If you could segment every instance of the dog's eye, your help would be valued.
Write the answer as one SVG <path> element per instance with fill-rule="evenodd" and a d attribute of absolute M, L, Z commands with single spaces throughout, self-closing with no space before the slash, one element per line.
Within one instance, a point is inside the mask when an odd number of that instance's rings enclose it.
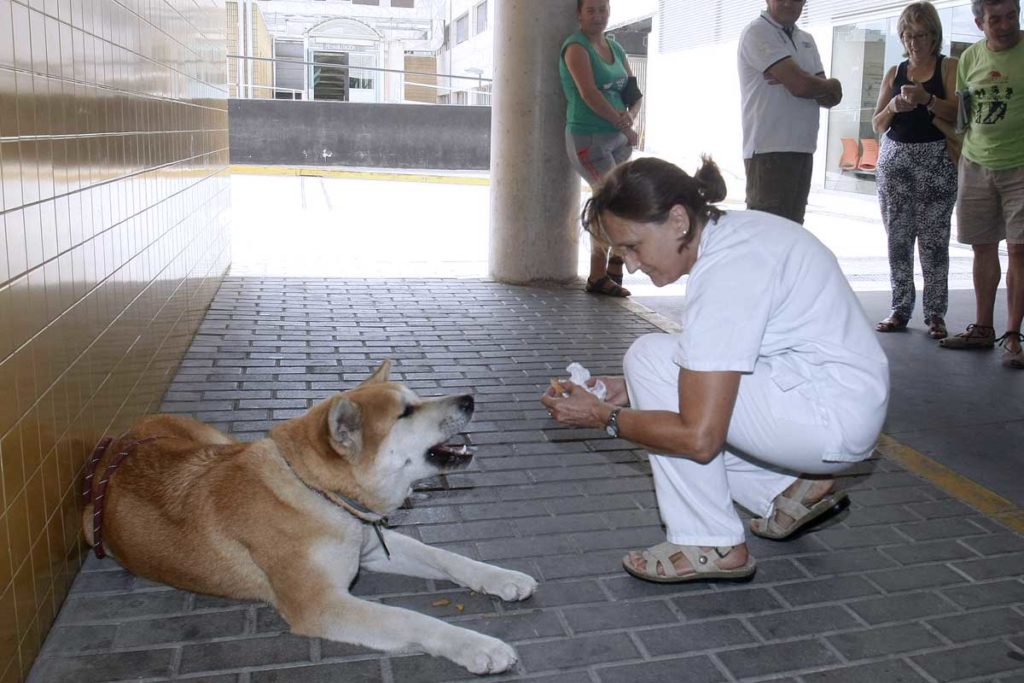
<path fill-rule="evenodd" d="M 405 408 L 402 413 L 399 417 L 399 419 L 405 418 L 411 416 L 415 410 L 415 406 L 411 404 L 405 406 Z"/>

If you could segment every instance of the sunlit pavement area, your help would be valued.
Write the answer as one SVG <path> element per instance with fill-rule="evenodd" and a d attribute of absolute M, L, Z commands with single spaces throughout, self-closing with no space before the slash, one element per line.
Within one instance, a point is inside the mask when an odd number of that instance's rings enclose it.
<path fill-rule="evenodd" d="M 622 354 L 637 335 L 669 328 L 682 292 L 655 291 L 631 276 L 632 303 L 586 295 L 579 286 L 514 287 L 487 281 L 488 192 L 486 186 L 341 178 L 234 176 L 236 252 L 232 268 L 165 399 L 164 410 L 197 416 L 248 440 L 334 391 L 355 385 L 384 357 L 395 360 L 395 375 L 426 396 L 471 389 L 479 405 L 469 436 L 478 454 L 469 470 L 428 481 L 390 521 L 402 533 L 479 559 L 529 572 L 542 582 L 536 596 L 522 603 L 507 603 L 441 582 L 364 573 L 352 591 L 371 600 L 407 607 L 504 639 L 516 646 L 521 663 L 501 680 L 587 683 L 676 681 L 927 682 L 1024 680 L 1024 538 L 1021 534 L 1022 376 L 1000 368 L 996 352 L 960 353 L 938 350 L 916 321 L 909 332 L 882 338 L 893 367 L 894 392 L 881 456 L 857 466 L 842 479 L 852 498 L 850 507 L 788 543 L 749 539 L 760 569 L 750 584 L 652 585 L 627 577 L 618 564 L 625 551 L 663 541 L 644 453 L 600 431 L 561 428 L 549 420 L 536 398 L 570 361 L 580 361 L 598 373 L 620 373 Z M 479 680 L 444 660 L 418 655 L 386 655 L 346 645 L 292 636 L 272 607 L 189 594 L 131 576 L 111 561 L 91 558 L 81 572 L 32 673 L 35 681 L 198 680 L 220 683 L 339 681 L 421 682 Z M 861 202 L 818 194 L 807 225 L 835 251 L 873 321 L 887 310 L 885 236 Z M 974 296 L 963 287 L 952 294 L 951 329 L 970 321 Z M 969 287 L 970 253 L 953 247 L 953 286 Z"/>

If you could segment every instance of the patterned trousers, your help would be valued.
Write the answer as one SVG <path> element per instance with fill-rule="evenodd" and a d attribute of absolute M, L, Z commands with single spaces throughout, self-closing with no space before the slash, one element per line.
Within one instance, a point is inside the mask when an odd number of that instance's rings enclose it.
<path fill-rule="evenodd" d="M 934 316 L 945 317 L 948 305 L 948 285 L 950 221 L 957 194 L 957 170 L 947 152 L 945 141 L 922 143 L 904 143 L 893 141 L 886 134 L 882 139 L 876 177 L 878 196 L 883 223 L 887 232 L 893 312 L 910 319 L 915 305 L 914 264 L 914 244 L 916 239 L 924 280 L 923 307 L 925 321 Z"/>

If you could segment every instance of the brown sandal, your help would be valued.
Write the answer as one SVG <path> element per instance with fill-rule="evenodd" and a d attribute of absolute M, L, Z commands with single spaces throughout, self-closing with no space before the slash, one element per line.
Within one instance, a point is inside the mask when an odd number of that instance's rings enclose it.
<path fill-rule="evenodd" d="M 888 318 L 886 318 L 876 324 L 876 331 L 886 333 L 906 330 L 910 319 L 893 311 Z"/>
<path fill-rule="evenodd" d="M 631 296 L 631 292 L 615 282 L 607 274 L 595 280 L 588 280 L 586 286 L 585 291 L 590 293 L 623 298 Z"/>

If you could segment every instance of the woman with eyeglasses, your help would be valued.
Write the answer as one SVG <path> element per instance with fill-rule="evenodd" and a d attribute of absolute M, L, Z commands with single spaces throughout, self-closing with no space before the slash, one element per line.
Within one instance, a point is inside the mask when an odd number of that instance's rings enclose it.
<path fill-rule="evenodd" d="M 924 278 L 923 307 L 924 319 L 930 338 L 943 339 L 948 335 L 944 319 L 948 303 L 948 284 L 950 220 L 957 193 L 957 166 L 948 148 L 946 135 L 936 124 L 945 121 L 950 129 L 956 120 L 957 104 L 955 89 L 957 60 L 940 54 L 942 29 L 938 13 L 930 2 L 915 2 L 905 7 L 896 25 L 908 59 L 890 69 L 883 79 L 872 124 L 875 132 L 881 134 L 881 148 L 877 168 L 877 189 L 883 224 L 887 232 L 892 294 L 891 314 L 875 325 L 878 332 L 904 331 L 907 327 L 915 305 L 914 264 L 914 245 L 916 240 Z"/>

